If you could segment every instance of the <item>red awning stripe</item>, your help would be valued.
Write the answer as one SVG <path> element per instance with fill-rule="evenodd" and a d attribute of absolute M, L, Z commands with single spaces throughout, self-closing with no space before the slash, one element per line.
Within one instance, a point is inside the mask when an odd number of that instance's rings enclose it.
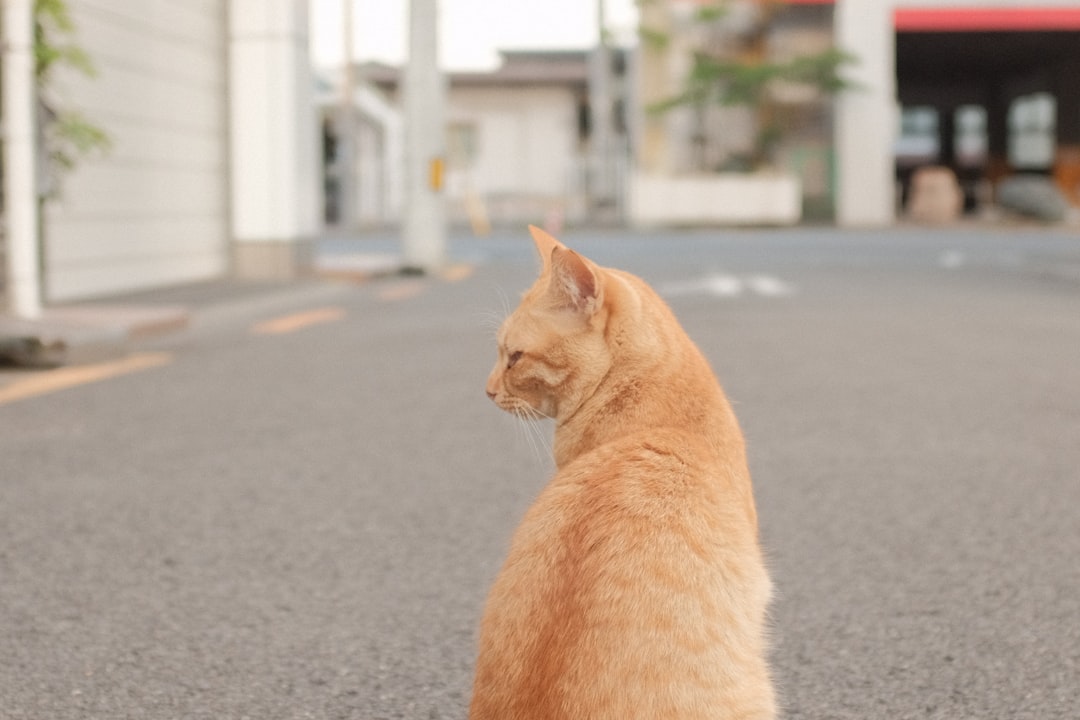
<path fill-rule="evenodd" d="M 986 31 L 1063 31 L 1080 30 L 1080 8 L 1047 7 L 1025 8 L 997 8 L 953 7 L 949 8 L 897 8 L 894 13 L 895 30 L 902 32 L 963 32 Z"/>

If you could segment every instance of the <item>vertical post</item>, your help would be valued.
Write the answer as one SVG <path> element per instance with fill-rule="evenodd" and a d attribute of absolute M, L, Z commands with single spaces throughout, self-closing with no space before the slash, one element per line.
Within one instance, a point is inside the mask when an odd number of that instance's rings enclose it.
<path fill-rule="evenodd" d="M 357 201 L 356 133 L 354 104 L 355 84 L 355 67 L 353 7 L 355 0 L 342 0 L 343 4 L 342 18 L 344 55 L 343 60 L 342 86 L 336 124 L 337 128 L 335 167 L 338 181 L 338 225 L 345 230 L 352 230 L 358 218 Z"/>
<path fill-rule="evenodd" d="M 406 194 L 403 246 L 404 266 L 406 270 L 428 272 L 437 269 L 445 260 L 445 213 L 443 199 L 443 179 L 445 147 L 445 93 L 444 80 L 438 68 L 438 31 L 437 0 L 410 0 L 409 25 L 409 56 L 404 79 Z"/>
<path fill-rule="evenodd" d="M 612 128 L 611 56 L 606 37 L 604 0 L 596 0 L 598 29 L 597 44 L 591 55 L 589 82 L 591 124 L 590 131 L 590 148 L 592 157 L 591 200 L 594 208 L 606 206 L 612 199 L 611 142 Z"/>
<path fill-rule="evenodd" d="M 36 98 L 33 39 L 34 35 L 33 0 L 3 0 L 3 15 L 0 21 L 3 31 L 3 75 L 4 215 L 6 219 L 7 273 L 10 312 L 18 317 L 35 318 L 41 314 L 39 274 L 39 224 L 37 195 Z"/>
<path fill-rule="evenodd" d="M 660 175 L 669 173 L 671 169 L 668 123 L 664 116 L 648 113 L 643 109 L 670 96 L 674 82 L 671 70 L 671 50 L 668 45 L 650 41 L 647 35 L 643 35 L 638 47 L 636 80 L 637 96 L 635 104 L 638 121 L 635 154 L 638 172 L 647 175 Z M 640 27 L 658 35 L 671 37 L 672 33 L 671 9 L 668 3 L 654 2 L 640 3 Z"/>
<path fill-rule="evenodd" d="M 229 93 L 231 196 L 234 272 L 238 277 L 266 279 L 290 278 L 307 271 L 319 227 L 319 177 L 316 115 L 313 102 L 308 49 L 308 0 L 229 0 Z"/>
<path fill-rule="evenodd" d="M 836 217 L 839 224 L 845 226 L 858 225 L 869 226 L 890 224 L 894 219 L 895 189 L 893 149 L 897 122 L 895 55 L 895 34 L 892 14 L 893 0 L 838 0 L 834 12 L 836 45 L 857 58 L 847 77 L 858 87 L 850 91 L 840 93 L 835 100 L 835 142 L 837 165 Z"/>

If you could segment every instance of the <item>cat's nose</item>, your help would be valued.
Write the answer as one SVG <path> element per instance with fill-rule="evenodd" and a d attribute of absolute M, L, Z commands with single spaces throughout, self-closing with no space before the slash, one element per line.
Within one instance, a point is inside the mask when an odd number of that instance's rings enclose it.
<path fill-rule="evenodd" d="M 497 394 L 490 389 L 485 389 L 486 395 L 490 398 L 488 399 L 494 400 L 494 399 L 496 395 Z"/>

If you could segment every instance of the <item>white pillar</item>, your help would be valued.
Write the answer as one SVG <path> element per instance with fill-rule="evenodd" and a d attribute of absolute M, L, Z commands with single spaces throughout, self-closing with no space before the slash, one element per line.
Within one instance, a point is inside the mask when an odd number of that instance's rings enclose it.
<path fill-rule="evenodd" d="M 354 37 L 355 33 L 354 18 L 354 0 L 342 0 L 342 27 L 344 54 L 342 68 L 342 85 L 336 117 L 336 164 L 338 184 L 337 192 L 338 214 L 337 223 L 345 231 L 355 230 L 359 223 L 360 198 L 358 185 L 359 169 L 357 153 L 358 133 L 355 95 L 356 91 Z"/>
<path fill-rule="evenodd" d="M 318 130 L 308 50 L 308 0 L 230 0 L 230 130 L 232 231 L 234 246 L 234 272 L 245 277 L 288 277 L 304 269 L 312 240 L 321 228 L 319 207 L 321 195 Z"/>
<path fill-rule="evenodd" d="M 838 224 L 845 226 L 878 226 L 893 223 L 895 211 L 895 186 L 893 149 L 898 120 L 897 115 L 895 55 L 895 34 L 892 17 L 893 0 L 838 0 L 835 7 L 835 34 L 837 47 L 856 56 L 856 62 L 844 73 L 857 87 L 838 94 L 835 103 L 835 144 L 837 175 L 836 215 Z"/>
<path fill-rule="evenodd" d="M 34 74 L 33 31 L 33 0 L 3 0 L 2 36 L 3 56 L 3 176 L 7 253 L 7 278 L 10 312 L 18 317 L 35 318 L 41 314 L 39 278 L 39 228 L 37 206 L 36 90 Z"/>
<path fill-rule="evenodd" d="M 437 269 L 445 260 L 445 213 L 443 195 L 445 144 L 445 83 L 438 67 L 438 31 L 437 0 L 410 0 L 409 25 L 409 56 L 404 78 L 405 140 L 405 204 L 403 257 L 405 268 L 426 271 Z"/>

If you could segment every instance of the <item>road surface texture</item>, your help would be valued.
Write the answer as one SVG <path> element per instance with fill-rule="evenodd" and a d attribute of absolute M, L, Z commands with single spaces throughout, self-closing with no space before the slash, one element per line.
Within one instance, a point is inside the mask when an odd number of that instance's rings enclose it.
<path fill-rule="evenodd" d="M 50 371 L 0 370 L 0 716 L 3 720 L 352 718 L 362 720 L 465 718 L 482 602 L 520 516 L 550 474 L 550 426 L 537 433 L 494 407 L 484 395 L 496 324 L 534 277 L 536 262 L 525 229 L 503 237 L 453 242 L 451 265 L 439 276 L 297 286 L 277 292 L 214 297 L 208 286 L 161 293 L 162 302 L 193 304 L 192 329 L 139 346 L 119 361 Z M 567 233 L 564 240 L 595 259 L 639 273 L 661 290 L 714 365 L 746 429 L 765 546 L 776 586 L 772 660 L 787 719 L 970 718 L 1011 720 L 1077 717 L 1080 692 L 1080 235 L 1007 228 L 948 232 L 905 229 L 876 233 L 817 229 L 765 232 Z M 322 250 L 337 255 L 387 249 L 340 239 Z"/>

